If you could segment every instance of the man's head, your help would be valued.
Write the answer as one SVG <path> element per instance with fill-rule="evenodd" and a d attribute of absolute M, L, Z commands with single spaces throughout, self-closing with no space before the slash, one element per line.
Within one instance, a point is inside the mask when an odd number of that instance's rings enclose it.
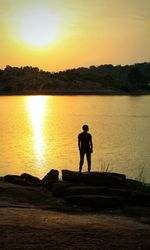
<path fill-rule="evenodd" d="M 83 125 L 82 129 L 83 129 L 84 132 L 87 132 L 89 130 L 88 125 Z"/>

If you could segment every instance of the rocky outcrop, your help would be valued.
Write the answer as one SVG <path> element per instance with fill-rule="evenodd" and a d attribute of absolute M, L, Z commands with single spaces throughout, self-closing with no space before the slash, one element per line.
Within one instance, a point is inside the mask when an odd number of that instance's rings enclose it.
<path fill-rule="evenodd" d="M 52 188 L 52 190 L 51 190 L 53 195 L 58 197 L 62 197 L 62 196 L 66 195 L 66 193 L 69 189 L 70 188 L 74 188 L 72 187 L 76 188 L 84 186 L 84 184 L 80 183 L 71 182 L 63 181 L 57 181 L 59 182 L 55 182 Z"/>
<path fill-rule="evenodd" d="M 139 191 L 132 191 L 132 192 L 127 201 L 127 202 L 129 205 L 133 205 L 137 206 L 139 205 L 146 206 L 150 207 L 150 193 L 141 192 Z"/>
<path fill-rule="evenodd" d="M 59 175 L 59 171 L 57 170 L 52 169 L 51 171 L 50 169 L 50 172 L 46 174 L 46 177 L 45 175 L 41 182 L 43 186 L 44 185 L 46 188 L 51 189 L 53 187 L 54 183 L 58 181 Z"/>
<path fill-rule="evenodd" d="M 75 186 L 75 183 L 74 186 L 66 187 L 65 194 L 66 195 L 102 195 L 115 196 L 119 196 L 124 198 L 125 199 L 129 197 L 131 195 L 131 191 L 130 190 L 122 189 L 117 189 L 111 188 L 104 186 Z"/>
<path fill-rule="evenodd" d="M 40 185 L 41 184 L 41 180 L 39 178 L 29 174 L 25 173 L 24 173 L 20 175 L 21 178 L 25 180 L 34 185 Z"/>
<path fill-rule="evenodd" d="M 62 178 L 64 181 L 77 182 L 81 182 L 86 184 L 87 185 L 102 186 L 117 187 L 121 187 L 125 185 L 125 179 L 126 179 L 125 175 L 116 173 L 106 172 L 99 172 L 83 173 L 75 172 L 67 170 L 62 170 Z"/>
<path fill-rule="evenodd" d="M 119 207 L 122 205 L 122 198 L 115 197 L 113 196 L 95 195 L 69 195 L 71 196 L 66 196 L 65 199 L 69 204 L 76 205 L 84 207 L 89 207 L 103 209 L 110 209 L 114 208 Z"/>
<path fill-rule="evenodd" d="M 150 198 L 149 185 L 145 185 L 141 182 L 135 180 L 127 179 L 125 175 L 116 173 L 93 172 L 89 174 L 90 173 L 80 173 L 72 171 L 66 170 L 62 170 L 62 182 L 56 182 L 52 190 L 52 194 L 55 196 L 63 197 L 69 204 L 88 207 L 101 209 L 104 208 L 112 208 L 119 207 L 123 205 L 142 206 L 150 207 Z"/>
<path fill-rule="evenodd" d="M 14 175 L 7 175 L 5 176 L 4 177 L 4 181 L 7 182 L 18 185 L 28 186 L 32 184 L 27 180 L 21 177 L 22 176 Z"/>
<path fill-rule="evenodd" d="M 59 180 L 59 171 L 52 169 L 46 174 L 42 180 L 36 177 L 29 174 L 25 173 L 19 176 L 17 175 L 7 175 L 2 179 L 6 182 L 9 182 L 14 184 L 26 186 L 42 186 L 51 191 L 51 193 L 53 196 L 62 198 L 63 202 L 65 201 L 69 204 L 81 207 L 88 208 L 101 209 L 106 208 L 104 209 L 120 208 L 120 206 L 141 206 L 150 207 L 150 184 L 144 184 L 138 180 L 127 179 L 125 175 L 116 173 L 93 172 L 91 173 L 80 173 L 73 171 L 66 170 L 62 170 L 62 180 Z"/>
<path fill-rule="evenodd" d="M 20 175 L 8 175 L 4 176 L 4 181 L 7 182 L 19 185 L 23 185 L 26 186 L 30 185 L 39 186 L 43 186 L 49 189 L 51 189 L 54 183 L 58 181 L 59 172 L 56 170 L 51 169 L 49 173 L 47 173 L 45 177 L 41 180 L 37 177 L 34 176 L 27 173 L 24 173 L 19 176 Z"/>

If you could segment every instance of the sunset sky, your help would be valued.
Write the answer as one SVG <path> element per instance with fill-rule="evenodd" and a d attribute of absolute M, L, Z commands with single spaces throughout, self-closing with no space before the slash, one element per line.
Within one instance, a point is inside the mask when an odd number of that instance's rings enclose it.
<path fill-rule="evenodd" d="M 54 71 L 64 70 L 70 68 L 85 66 L 105 64 L 132 64 L 138 62 L 150 61 L 150 1 L 148 0 L 57 0 L 53 1 L 49 0 L 0 0 L 0 45 L 1 53 L 0 68 L 4 69 L 6 65 L 17 66 L 23 66 L 27 65 L 36 66 L 43 70 Z"/>

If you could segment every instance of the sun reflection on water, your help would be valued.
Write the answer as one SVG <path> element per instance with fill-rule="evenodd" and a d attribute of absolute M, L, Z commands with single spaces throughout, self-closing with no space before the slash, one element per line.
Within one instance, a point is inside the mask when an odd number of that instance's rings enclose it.
<path fill-rule="evenodd" d="M 48 97 L 46 96 L 29 96 L 27 99 L 27 107 L 30 118 L 33 133 L 34 147 L 36 163 L 37 161 L 38 165 L 40 165 L 45 162 L 45 151 L 44 132 L 44 121 L 46 109 L 46 105 Z"/>

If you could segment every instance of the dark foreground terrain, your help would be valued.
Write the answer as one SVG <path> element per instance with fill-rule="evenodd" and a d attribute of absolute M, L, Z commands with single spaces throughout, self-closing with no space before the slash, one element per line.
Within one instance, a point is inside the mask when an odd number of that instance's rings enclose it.
<path fill-rule="evenodd" d="M 96 250 L 127 249 L 146 250 L 150 249 L 150 228 L 149 223 L 141 214 L 137 216 L 131 217 L 126 216 L 118 212 L 107 211 L 107 214 L 105 211 L 97 213 L 92 212 L 88 212 L 68 206 L 62 199 L 53 197 L 49 191 L 41 187 L 30 187 L 17 185 L 0 181 L 0 250 L 33 249 L 39 250 L 46 249 L 60 249 L 67 250 L 65 249 L 76 250 L 81 249 L 89 250 L 93 249 Z"/>

